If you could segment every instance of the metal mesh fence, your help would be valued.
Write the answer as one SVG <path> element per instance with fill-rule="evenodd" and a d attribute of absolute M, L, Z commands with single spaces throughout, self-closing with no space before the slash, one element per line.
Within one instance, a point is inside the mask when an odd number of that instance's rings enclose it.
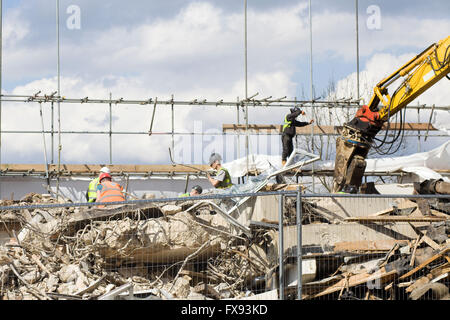
<path fill-rule="evenodd" d="M 85 300 L 102 299 L 160 299 L 217 300 L 232 299 L 373 300 L 443 299 L 448 296 L 450 263 L 448 196 L 423 196 L 302 194 L 298 191 L 279 191 L 225 195 L 213 195 L 188 198 L 150 199 L 112 203 L 104 209 L 88 203 L 59 203 L 56 199 L 36 194 L 21 202 L 5 201 L 1 202 L 0 295 L 2 300 L 59 299 Z M 239 200 L 249 198 L 235 210 L 230 210 Z"/>
<path fill-rule="evenodd" d="M 317 197 L 307 195 L 301 197 L 301 210 L 292 211 L 293 204 L 284 205 L 285 223 L 300 212 L 301 228 L 301 258 L 296 251 L 299 241 L 298 226 L 291 223 L 284 227 L 283 244 L 284 273 L 280 279 L 283 283 L 284 299 L 298 299 L 300 295 L 302 299 L 321 300 L 439 300 L 448 297 L 450 262 L 448 198 L 411 198 L 407 196 L 337 196 Z M 296 281 L 302 273 L 300 284 Z M 297 261 L 301 261 L 300 269 Z"/>

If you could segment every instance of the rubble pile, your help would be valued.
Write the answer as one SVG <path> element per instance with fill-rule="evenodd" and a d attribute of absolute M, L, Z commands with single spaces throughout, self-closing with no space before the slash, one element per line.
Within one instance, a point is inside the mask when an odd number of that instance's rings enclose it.
<path fill-rule="evenodd" d="M 182 211 L 182 207 L 172 203 L 164 203 L 160 205 L 148 204 L 136 209 L 125 206 L 115 206 L 111 209 L 81 208 L 24 209 L 1 212 L 1 221 L 17 221 L 21 226 L 6 245 L 0 248 L 0 297 L 5 300 L 26 299 L 97 299 L 126 283 L 132 283 L 134 292 L 142 292 L 155 298 L 168 299 L 212 299 L 235 298 L 251 294 L 246 288 L 256 275 L 265 275 L 267 262 L 253 256 L 262 250 L 256 244 L 250 244 L 247 238 L 236 235 L 222 217 L 204 206 L 193 212 Z M 19 201 L 2 202 L 0 205 L 16 205 L 56 203 L 56 199 L 34 194 Z"/>
<path fill-rule="evenodd" d="M 433 206 L 434 200 L 429 202 L 423 199 L 400 199 L 391 201 L 391 208 L 359 217 L 352 216 L 344 201 L 321 207 L 323 201 L 303 201 L 302 206 L 305 213 L 302 218 L 303 232 L 320 232 L 322 239 L 310 241 L 314 244 L 319 244 L 319 248 L 302 248 L 304 262 L 313 257 L 317 269 L 314 279 L 303 284 L 302 299 L 357 300 L 450 300 L 450 212 L 439 210 L 442 206 Z M 358 214 L 359 207 L 355 202 L 352 208 Z M 296 256 L 296 246 L 294 251 L 290 256 Z"/>
<path fill-rule="evenodd" d="M 250 202 L 252 207 L 265 212 L 266 216 L 254 212 L 252 217 L 247 209 L 242 211 L 249 219 L 241 229 L 220 212 L 220 206 L 214 206 L 208 201 L 201 203 L 185 201 L 119 205 L 106 208 L 69 207 L 7 210 L 0 212 L 0 223 L 8 237 L 0 247 L 0 300 L 30 299 L 50 300 L 67 299 L 79 300 L 102 299 L 125 285 L 132 284 L 134 297 L 145 299 L 277 299 L 280 294 L 279 273 L 283 271 L 285 297 L 289 299 L 297 299 L 297 246 L 296 197 L 285 197 L 283 216 L 284 233 L 283 270 L 279 265 L 278 202 L 260 196 L 258 202 Z M 302 205 L 302 299 L 364 299 L 368 300 L 389 299 L 449 299 L 450 249 L 450 216 L 448 212 L 437 209 L 421 199 L 416 201 L 404 199 L 397 201 L 361 202 L 361 206 L 366 206 L 363 216 L 356 199 L 303 198 Z M 2 200 L 0 206 L 59 203 L 56 199 L 48 195 L 30 194 L 18 201 Z M 248 226 L 251 233 L 242 232 Z M 126 298 L 126 292 L 119 297 Z"/>

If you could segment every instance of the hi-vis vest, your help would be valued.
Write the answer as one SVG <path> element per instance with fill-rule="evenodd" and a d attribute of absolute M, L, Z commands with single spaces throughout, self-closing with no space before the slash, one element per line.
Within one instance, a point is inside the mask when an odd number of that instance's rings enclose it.
<path fill-rule="evenodd" d="M 292 121 L 288 121 L 287 119 L 287 115 L 286 115 L 284 120 L 284 124 L 282 128 L 282 132 L 284 132 L 285 129 L 290 127 L 292 123 Z"/>
<path fill-rule="evenodd" d="M 95 202 L 97 195 L 97 186 L 99 182 L 99 178 L 98 177 L 94 179 L 89 183 L 88 192 L 88 202 Z"/>
<path fill-rule="evenodd" d="M 225 172 L 225 176 L 224 180 L 219 183 L 216 187 L 216 188 L 223 189 L 231 187 L 233 185 L 231 179 L 231 177 L 228 171 L 224 168 L 220 168 L 220 169 L 217 174 L 222 170 Z"/>
<path fill-rule="evenodd" d="M 183 193 L 185 194 L 182 194 L 178 197 L 190 197 L 190 193 Z"/>
<path fill-rule="evenodd" d="M 104 181 L 100 184 L 102 185 L 102 189 L 99 198 L 95 201 L 98 202 L 114 202 L 125 201 L 125 198 L 122 192 L 122 187 L 118 184 L 114 182 L 108 181 Z M 104 206 L 100 206 L 98 207 L 102 207 Z"/>

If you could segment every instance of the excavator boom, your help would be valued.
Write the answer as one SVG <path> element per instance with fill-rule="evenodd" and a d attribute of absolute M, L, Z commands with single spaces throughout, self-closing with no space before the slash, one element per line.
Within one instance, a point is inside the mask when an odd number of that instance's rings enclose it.
<path fill-rule="evenodd" d="M 366 158 L 376 134 L 380 131 L 384 123 L 441 79 L 448 76 L 450 72 L 450 35 L 448 37 L 430 46 L 421 53 L 413 58 L 388 77 L 384 79 L 375 86 L 373 95 L 367 105 L 361 107 L 354 118 L 343 126 L 341 134 L 336 143 L 336 156 L 334 174 L 333 192 L 338 192 L 347 189 L 357 190 L 361 184 L 366 165 Z M 397 89 L 390 95 L 388 89 L 393 86 Z"/>

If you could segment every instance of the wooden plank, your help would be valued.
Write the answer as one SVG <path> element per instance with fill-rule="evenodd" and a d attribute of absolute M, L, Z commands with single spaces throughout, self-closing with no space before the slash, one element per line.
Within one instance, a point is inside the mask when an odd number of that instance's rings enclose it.
<path fill-rule="evenodd" d="M 160 165 L 118 165 L 108 166 L 112 170 L 113 174 L 124 173 L 135 173 L 148 174 L 149 172 L 160 173 L 193 173 L 198 172 L 194 169 L 178 165 L 166 165 L 162 164 Z M 100 169 L 104 165 L 83 164 L 79 165 L 75 164 L 61 164 L 61 174 L 70 174 L 75 176 L 78 174 L 90 174 L 92 177 L 99 174 Z M 45 173 L 45 165 L 33 164 L 1 164 L 0 169 L 3 171 L 22 173 L 32 172 L 41 174 Z M 332 176 L 334 171 L 328 170 L 315 170 L 313 174 L 320 175 L 325 175 Z M 188 164 L 189 166 L 206 171 L 211 168 L 207 165 Z M 311 170 L 301 170 L 296 173 L 303 176 L 311 174 Z M 49 172 L 57 173 L 57 165 L 49 165 Z M 438 173 L 443 174 L 450 174 L 450 170 L 434 170 Z M 446 215 L 437 213 L 434 209 L 431 213 L 438 215 Z M 366 172 L 365 175 L 371 175 L 371 172 Z"/>
<path fill-rule="evenodd" d="M 413 216 L 415 217 L 409 216 L 368 216 L 366 217 L 353 217 L 345 218 L 345 221 L 352 222 L 434 222 L 445 221 L 449 219 L 445 217 Z"/>
<path fill-rule="evenodd" d="M 325 295 L 337 292 L 344 288 L 348 288 L 363 284 L 371 281 L 378 280 L 381 282 L 380 284 L 387 282 L 395 278 L 397 272 L 396 270 L 392 270 L 388 272 L 386 271 L 385 267 L 383 267 L 371 274 L 367 273 L 367 272 L 351 276 L 347 279 L 341 279 L 340 281 L 324 290 L 314 296 L 316 298 Z"/>
<path fill-rule="evenodd" d="M 424 285 L 425 285 L 430 282 L 431 278 L 431 274 L 428 274 L 428 275 L 421 277 L 418 279 L 412 284 L 408 286 L 405 290 L 406 293 L 410 293 L 411 292 L 415 289 Z"/>
<path fill-rule="evenodd" d="M 425 234 L 422 238 L 425 243 L 426 243 L 435 250 L 440 250 L 443 248 L 434 241 L 426 235 Z"/>
<path fill-rule="evenodd" d="M 249 131 L 266 131 L 267 133 L 271 133 L 276 134 L 282 132 L 282 125 L 274 125 L 268 124 L 270 125 L 249 124 L 248 127 Z M 337 134 L 340 127 L 332 126 L 327 126 L 325 125 L 321 126 L 313 125 L 313 133 L 318 135 L 323 134 Z M 223 124 L 223 132 L 235 131 L 239 131 L 246 130 L 246 125 L 227 124 Z M 303 127 L 296 127 L 296 133 L 300 135 L 305 134 L 311 134 L 311 126 L 307 126 Z"/>
<path fill-rule="evenodd" d="M 403 127 L 400 123 L 390 123 L 389 125 L 389 130 L 395 131 L 398 130 L 403 129 L 406 131 L 434 131 L 438 130 L 431 124 L 427 123 L 405 123 Z M 251 131 L 265 131 L 268 133 L 274 133 L 272 134 L 280 133 L 282 129 L 282 125 L 268 124 L 249 124 L 247 128 Z M 342 128 L 342 126 L 319 125 L 313 125 L 313 133 L 317 135 L 326 134 L 324 135 L 338 134 Z M 222 128 L 223 132 L 244 131 L 246 130 L 246 124 L 223 124 Z M 304 134 L 311 135 L 311 126 L 306 126 L 297 128 L 296 129 L 297 134 Z M 386 130 L 388 127 L 387 123 L 385 123 L 381 130 Z"/>
<path fill-rule="evenodd" d="M 420 239 L 421 241 L 421 235 L 419 235 L 416 240 L 414 245 L 413 250 L 411 257 L 410 263 L 410 267 L 413 267 L 414 265 L 415 257 L 417 248 L 420 244 L 421 243 Z"/>
<path fill-rule="evenodd" d="M 409 240 L 380 240 L 372 241 L 362 240 L 360 241 L 348 241 L 340 242 L 336 243 L 333 249 L 334 252 L 349 251 L 390 251 L 395 244 L 407 244 Z"/>
<path fill-rule="evenodd" d="M 409 200 L 404 199 L 400 201 L 400 202 L 394 209 L 394 207 L 379 211 L 379 212 L 369 215 L 372 216 L 382 216 L 387 215 L 391 213 L 397 212 L 397 215 L 406 215 L 410 214 L 416 210 L 417 206 L 417 204 Z"/>
<path fill-rule="evenodd" d="M 414 274 L 422 269 L 434 261 L 445 256 L 446 256 L 447 253 L 450 252 L 450 247 L 447 247 L 439 253 L 428 259 L 418 266 L 412 270 L 411 270 L 400 277 L 399 280 L 402 280 Z"/>
<path fill-rule="evenodd" d="M 108 166 L 113 174 L 116 173 L 145 173 L 154 172 L 169 173 L 173 172 L 184 173 L 193 173 L 198 172 L 195 168 L 206 171 L 211 168 L 207 165 L 188 165 L 194 167 L 194 168 L 191 168 L 179 165 L 172 165 L 110 165 Z M 81 164 L 83 165 L 69 164 L 62 164 L 60 168 L 60 172 L 64 174 L 71 173 L 71 174 L 88 173 L 95 175 L 99 173 L 103 165 Z M 2 171 L 15 172 L 45 172 L 45 165 L 31 164 L 2 164 L 0 167 Z M 57 165 L 49 165 L 49 172 L 58 172 Z"/>
<path fill-rule="evenodd" d="M 45 172 L 45 165 L 33 164 L 34 165 L 24 164 L 2 164 L 1 166 L 1 170 L 4 171 L 15 172 L 13 171 L 27 172 L 31 170 L 36 171 Z"/>
<path fill-rule="evenodd" d="M 406 292 L 409 293 L 413 291 L 413 290 L 430 282 L 443 274 L 447 273 L 450 269 L 449 267 L 449 263 L 445 263 L 447 264 L 442 265 L 431 270 L 431 272 L 426 275 L 423 276 L 414 281 L 411 285 L 406 288 Z"/>

